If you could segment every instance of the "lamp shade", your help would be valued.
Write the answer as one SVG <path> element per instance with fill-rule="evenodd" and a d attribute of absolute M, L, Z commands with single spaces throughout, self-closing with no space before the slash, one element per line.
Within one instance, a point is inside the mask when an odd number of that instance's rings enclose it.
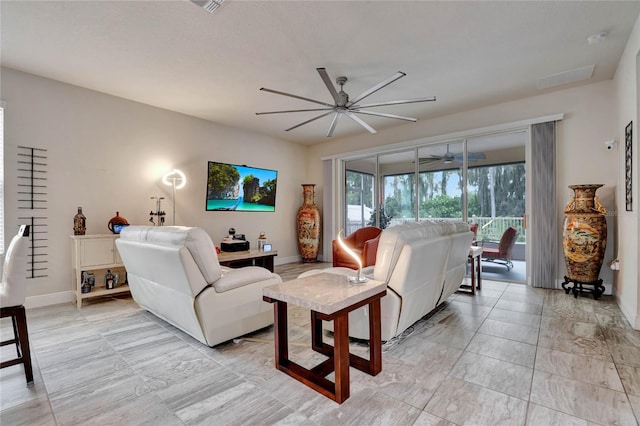
<path fill-rule="evenodd" d="M 175 189 L 179 189 L 183 188 L 186 184 L 186 177 L 183 172 L 177 169 L 173 169 L 173 170 L 163 176 L 162 180 L 164 184 L 175 187 Z"/>

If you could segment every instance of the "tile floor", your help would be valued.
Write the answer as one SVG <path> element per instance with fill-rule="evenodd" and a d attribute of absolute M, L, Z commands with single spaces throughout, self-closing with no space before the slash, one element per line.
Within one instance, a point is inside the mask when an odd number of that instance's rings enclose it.
<path fill-rule="evenodd" d="M 5 425 L 139 425 L 262 425 L 637 425 L 640 418 L 640 332 L 632 330 L 610 297 L 595 302 L 589 295 L 576 299 L 562 291 L 534 289 L 518 284 L 484 281 L 482 291 L 475 295 L 455 294 L 432 315 L 419 321 L 399 339 L 384 344 L 383 370 L 376 378 L 351 369 L 351 397 L 340 406 L 273 368 L 272 327 L 210 349 L 138 307 L 127 297 L 87 303 L 80 312 L 71 304 L 28 310 L 28 320 L 33 351 L 35 385 L 25 386 L 22 365 L 0 370 L 0 424 Z M 324 358 L 309 349 L 309 316 L 306 310 L 292 307 L 289 320 L 292 358 L 306 367 Z M 293 278 L 308 265 L 281 265 L 275 270 L 286 279 Z M 351 350 L 366 353 L 367 346 L 354 340 Z M 0 332 L 10 333 L 10 324 L 2 319 Z M 12 348 L 2 347 L 1 356 L 5 360 Z"/>

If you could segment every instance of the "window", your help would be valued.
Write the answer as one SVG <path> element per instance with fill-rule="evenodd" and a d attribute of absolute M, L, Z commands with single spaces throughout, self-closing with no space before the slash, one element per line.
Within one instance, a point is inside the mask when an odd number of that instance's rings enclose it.
<path fill-rule="evenodd" d="M 356 230 L 369 225 L 375 225 L 374 204 L 374 177 L 372 174 L 359 172 L 350 170 L 346 170 L 346 218 L 345 235 L 349 235 Z"/>

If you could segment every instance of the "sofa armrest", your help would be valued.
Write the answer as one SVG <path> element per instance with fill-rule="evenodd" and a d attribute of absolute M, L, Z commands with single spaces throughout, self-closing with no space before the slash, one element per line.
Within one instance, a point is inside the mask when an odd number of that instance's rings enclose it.
<path fill-rule="evenodd" d="M 268 270 L 264 268 L 255 266 L 249 266 L 237 269 L 232 269 L 227 272 L 219 279 L 212 284 L 216 292 L 220 293 L 257 282 L 268 280 L 275 276 Z"/>

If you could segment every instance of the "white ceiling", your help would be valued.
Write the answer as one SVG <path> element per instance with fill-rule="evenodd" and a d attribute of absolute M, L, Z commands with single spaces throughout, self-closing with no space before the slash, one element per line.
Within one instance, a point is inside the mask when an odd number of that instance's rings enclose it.
<path fill-rule="evenodd" d="M 250 1 L 228 0 L 216 14 L 209 14 L 187 0 L 161 1 L 0 1 L 1 65 L 178 112 L 304 144 L 323 142 L 331 120 L 329 116 L 289 132 L 283 130 L 312 117 L 318 113 L 302 113 L 256 116 L 254 112 L 315 107 L 310 103 L 258 90 L 265 87 L 331 103 L 332 99 L 315 69 L 324 66 L 333 80 L 342 74 L 350 78 L 344 89 L 353 97 L 400 70 L 408 75 L 366 99 L 368 103 L 437 95 L 436 102 L 376 108 L 380 112 L 417 117 L 421 120 L 467 109 L 566 88 L 536 89 L 536 79 L 595 64 L 593 78 L 573 85 L 611 79 L 640 10 L 640 1 L 441 2 L 419 1 Z M 338 138 L 367 131 L 349 120 L 341 120 L 333 137 Z M 392 126 L 413 124 L 385 118 L 363 117 L 366 122 L 379 130 Z M 585 38 L 602 30 L 609 33 L 606 42 L 589 46 Z"/>

